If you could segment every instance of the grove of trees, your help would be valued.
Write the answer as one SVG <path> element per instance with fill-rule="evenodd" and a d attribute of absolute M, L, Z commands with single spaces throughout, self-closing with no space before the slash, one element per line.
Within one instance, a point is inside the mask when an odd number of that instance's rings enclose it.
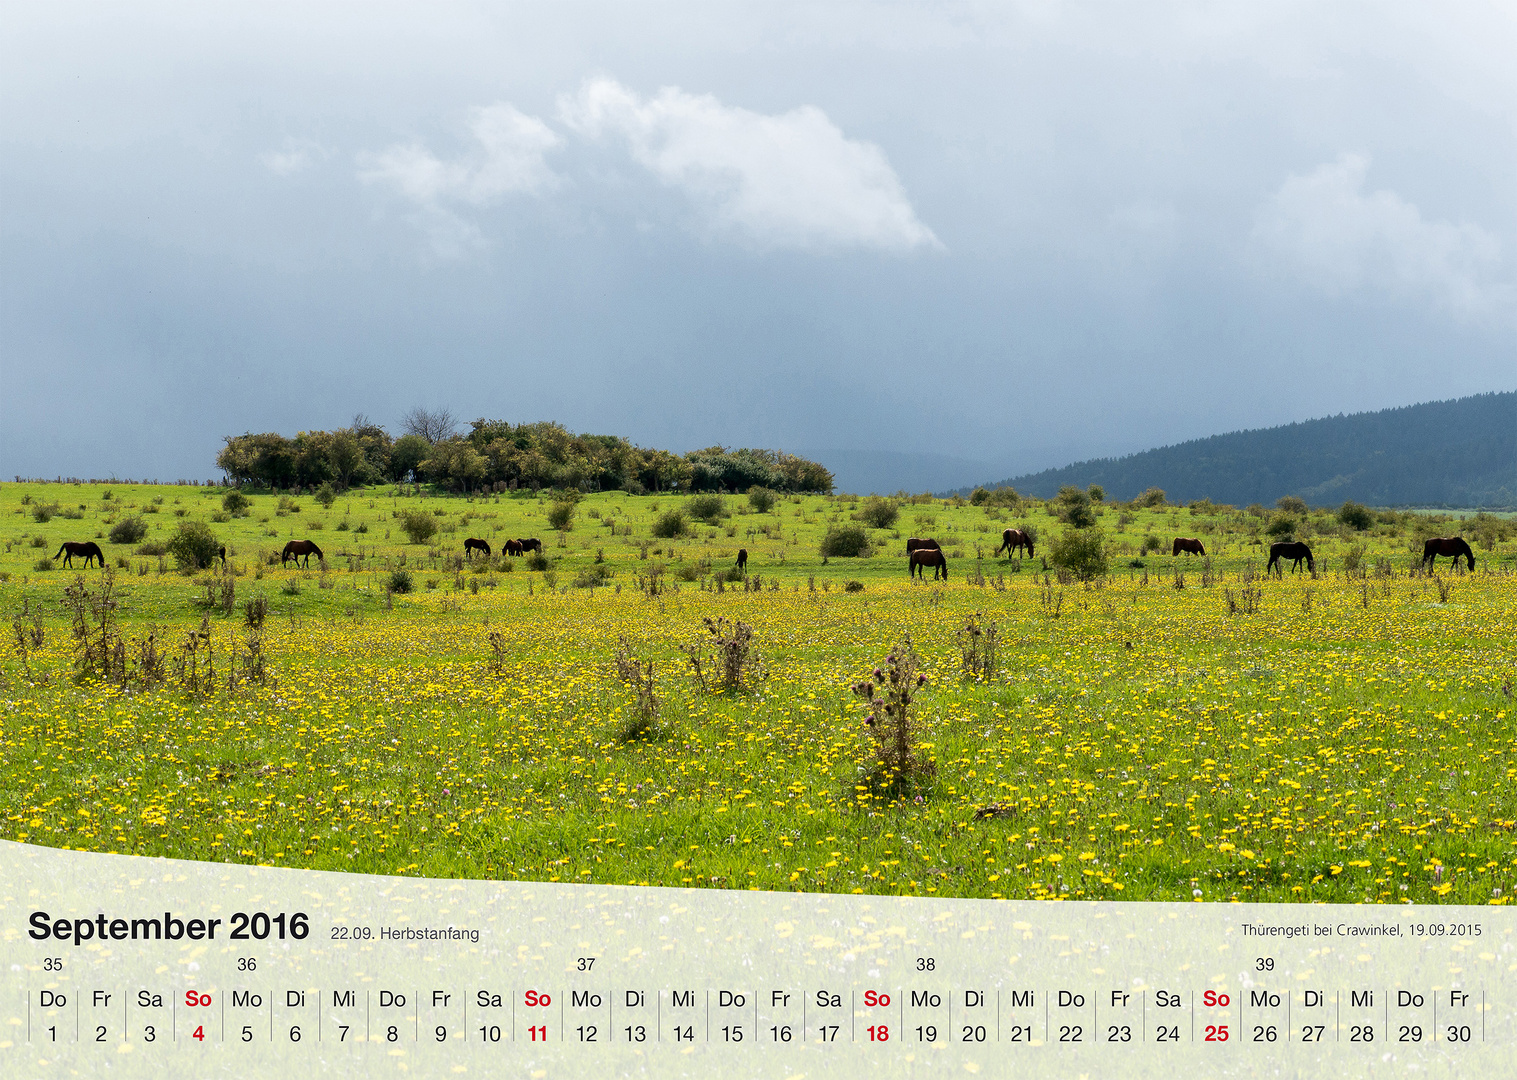
<path fill-rule="evenodd" d="M 415 410 L 406 416 L 406 431 L 397 438 L 360 416 L 350 426 L 333 431 L 303 431 L 290 438 L 273 432 L 227 436 L 215 463 L 234 484 L 271 488 L 312 487 L 327 483 L 342 487 L 383 482 L 429 482 L 457 490 L 518 487 L 592 490 L 742 492 L 756 487 L 781 492 L 831 493 L 833 474 L 816 462 L 779 451 L 715 446 L 683 454 L 639 447 L 619 436 L 576 434 L 553 422 L 514 424 L 498 420 L 475 419 L 461 435 L 445 410 Z"/>

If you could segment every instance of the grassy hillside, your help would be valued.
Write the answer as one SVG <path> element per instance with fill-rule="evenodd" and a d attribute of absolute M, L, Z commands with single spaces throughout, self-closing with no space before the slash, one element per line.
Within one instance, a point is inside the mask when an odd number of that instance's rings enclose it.
<path fill-rule="evenodd" d="M 1177 503 L 1203 499 L 1232 504 L 1269 503 L 1292 494 L 1314 505 L 1335 505 L 1347 500 L 1378 506 L 1517 507 L 1517 390 L 1346 416 L 1330 417 L 1272 428 L 1219 435 L 1113 459 L 1093 460 L 1001 481 L 1028 496 L 1051 497 L 1063 486 L 1102 485 L 1111 497 L 1128 500 L 1149 487 L 1161 488 Z"/>
<path fill-rule="evenodd" d="M 1297 524 L 1319 555 L 1317 573 L 1262 579 L 1261 517 L 1217 508 L 1098 508 L 1115 572 L 1082 586 L 1043 572 L 1041 553 L 1064 528 L 1038 503 L 1009 508 L 927 500 L 901 505 L 872 558 L 820 559 L 820 537 L 871 507 L 848 499 L 790 495 L 760 513 L 744 498 L 676 540 L 651 536 L 655 521 L 689 500 L 607 494 L 582 499 L 565 534 L 547 526 L 554 501 L 526 493 L 471 498 L 354 490 L 324 509 L 309 498 L 253 493 L 246 517 L 225 517 L 221 488 L 0 484 L 0 611 L 11 633 L 0 666 L 0 837 L 47 846 L 362 872 L 732 888 L 994 897 L 1507 903 L 1517 882 L 1517 847 L 1507 789 L 1517 768 L 1512 682 L 1517 666 L 1517 542 L 1489 528 L 1473 573 L 1417 569 L 1418 536 L 1458 528 L 1420 515 L 1382 515 L 1358 532 L 1320 514 Z M 872 782 L 875 749 L 854 686 L 908 635 L 928 677 L 916 703 L 921 757 L 936 768 L 897 798 Z M 706 619 L 742 620 L 763 665 L 733 690 L 697 681 L 685 650 L 709 637 Z M 228 566 L 183 573 L 155 548 L 194 522 L 228 546 Z M 901 541 L 920 532 L 939 537 L 952 562 L 948 585 L 907 583 Z M 463 538 L 547 537 L 547 561 L 462 558 Z M 636 695 L 616 673 L 619 648 L 651 666 L 659 716 L 635 736 Z M 63 540 L 99 539 L 111 570 L 58 571 L 51 557 Z M 1039 530 L 1039 557 L 1014 561 L 990 557 L 1002 526 L 1016 522 Z M 965 672 L 961 651 L 970 619 L 999 633 L 984 679 Z M 1204 536 L 1210 558 L 1138 555 L 1146 537 Z M 327 554 L 307 570 L 278 565 L 283 542 L 314 537 Z M 409 543 L 399 525 L 416 511 L 440 525 L 428 543 Z M 110 530 L 137 517 L 149 525 L 140 542 L 112 544 Z M 719 580 L 740 544 L 750 551 L 747 581 Z"/>

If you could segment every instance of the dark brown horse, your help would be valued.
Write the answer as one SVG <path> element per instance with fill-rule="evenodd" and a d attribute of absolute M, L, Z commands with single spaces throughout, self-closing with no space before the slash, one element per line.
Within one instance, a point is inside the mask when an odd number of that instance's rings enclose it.
<path fill-rule="evenodd" d="M 1280 574 L 1279 564 L 1282 559 L 1293 559 L 1292 572 L 1298 571 L 1303 558 L 1306 562 L 1308 571 L 1314 572 L 1314 562 L 1311 551 L 1305 542 L 1278 542 L 1271 545 L 1270 556 L 1266 569 L 1266 574 L 1273 570 Z"/>
<path fill-rule="evenodd" d="M 736 567 L 739 572 L 745 572 L 748 559 L 748 554 L 745 548 L 740 548 L 737 553 L 736 560 Z"/>
<path fill-rule="evenodd" d="M 1474 564 L 1473 552 L 1468 543 L 1460 536 L 1445 538 L 1432 538 L 1425 541 L 1422 561 L 1424 566 L 1436 563 L 1436 556 L 1449 556 L 1456 567 L 1461 556 L 1467 558 L 1469 570 L 1473 570 Z"/>
<path fill-rule="evenodd" d="M 941 550 L 938 542 L 933 538 L 919 538 L 913 537 L 906 540 L 906 552 L 908 556 L 913 552 L 920 549 Z"/>
<path fill-rule="evenodd" d="M 287 543 L 283 549 L 281 557 L 281 567 L 285 565 L 286 561 L 293 557 L 300 566 L 302 555 L 304 558 L 304 565 L 308 567 L 310 554 L 315 554 L 320 561 L 324 556 L 322 551 L 314 542 L 307 540 L 292 540 Z"/>
<path fill-rule="evenodd" d="M 488 542 L 482 539 L 469 538 L 464 541 L 464 548 L 466 557 L 472 557 L 472 554 L 476 551 L 482 552 L 487 557 L 492 554 L 491 547 Z"/>
<path fill-rule="evenodd" d="M 938 580 L 940 572 L 944 582 L 948 577 L 948 572 L 946 559 L 941 550 L 934 548 L 920 548 L 910 553 L 908 560 L 909 575 L 914 577 L 919 576 L 925 581 L 925 567 L 934 567 L 934 580 Z"/>
<path fill-rule="evenodd" d="M 1023 530 L 1015 528 L 1008 528 L 1003 531 L 1003 542 L 996 550 L 995 555 L 997 555 L 1004 549 L 1011 559 L 1013 551 L 1019 551 L 1024 547 L 1029 558 L 1034 556 L 1034 547 L 1032 538 Z"/>
<path fill-rule="evenodd" d="M 217 556 L 221 562 L 224 569 L 226 565 L 226 547 L 223 545 L 219 547 Z"/>
<path fill-rule="evenodd" d="M 523 549 L 520 541 L 513 539 L 507 539 L 504 544 L 504 551 L 507 556 L 519 556 L 523 554 Z"/>
<path fill-rule="evenodd" d="M 1204 556 L 1206 554 L 1203 543 L 1198 538 L 1188 538 L 1176 537 L 1173 541 L 1172 556 L 1176 556 L 1182 552 Z"/>
<path fill-rule="evenodd" d="M 517 541 L 520 546 L 523 553 L 533 551 L 540 553 L 543 551 L 541 540 L 537 538 L 521 538 Z"/>
<path fill-rule="evenodd" d="M 101 567 L 104 567 L 103 551 L 94 541 L 80 542 L 64 542 L 53 558 L 65 557 L 62 565 L 71 566 L 72 557 L 82 555 L 85 559 L 84 567 L 89 568 L 92 559 L 98 559 Z"/>

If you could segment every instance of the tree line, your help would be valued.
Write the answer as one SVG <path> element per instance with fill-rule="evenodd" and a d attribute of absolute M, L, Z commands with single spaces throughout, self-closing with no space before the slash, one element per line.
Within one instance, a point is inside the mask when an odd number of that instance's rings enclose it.
<path fill-rule="evenodd" d="M 426 482 L 457 490 L 537 488 L 644 491 L 741 492 L 757 487 L 786 492 L 832 493 L 832 472 L 814 461 L 776 450 L 714 446 L 684 454 L 640 447 L 620 436 L 577 434 L 554 422 L 516 423 L 478 418 L 461 431 L 446 410 L 417 410 L 406 415 L 403 433 L 396 437 L 360 415 L 347 427 L 329 431 L 301 431 L 291 438 L 274 432 L 227 436 L 215 462 L 232 483 L 277 489 L 318 486 L 324 483 L 347 487 L 385 482 Z"/>

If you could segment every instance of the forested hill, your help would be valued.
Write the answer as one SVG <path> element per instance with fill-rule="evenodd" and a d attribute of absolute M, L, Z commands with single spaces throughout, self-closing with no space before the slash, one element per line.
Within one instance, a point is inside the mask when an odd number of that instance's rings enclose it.
<path fill-rule="evenodd" d="M 1314 505 L 1333 505 L 1349 500 L 1376 506 L 1517 507 L 1517 391 L 1494 393 L 1214 436 L 1116 458 L 1093 460 L 1001 481 L 1027 496 L 1050 497 L 1064 486 L 1102 485 L 1110 499 L 1128 500 L 1151 487 L 1163 488 L 1171 503 L 1208 498 L 1217 503 L 1271 505 L 1282 496 L 1295 495 Z"/>

